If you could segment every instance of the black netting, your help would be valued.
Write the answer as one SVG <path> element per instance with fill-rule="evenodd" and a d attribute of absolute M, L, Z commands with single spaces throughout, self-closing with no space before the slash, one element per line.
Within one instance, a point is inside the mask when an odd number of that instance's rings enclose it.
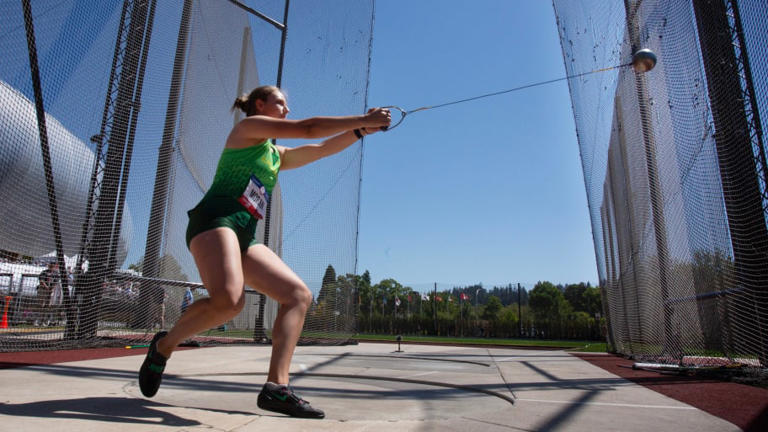
<path fill-rule="evenodd" d="M 600 280 L 609 327 L 609 341 L 618 352 L 654 362 L 692 366 L 736 364 L 765 367 L 768 362 L 768 245 L 764 127 L 760 114 L 768 109 L 766 89 L 766 6 L 765 2 L 728 0 L 593 2 L 554 1 L 567 74 L 579 73 L 631 62 L 633 53 L 642 48 L 652 49 L 659 58 L 654 70 L 639 74 L 629 67 L 618 68 L 569 81 L 584 170 Z"/>
<path fill-rule="evenodd" d="M 4 320 L 0 335 L 0 350 L 117 344 L 147 339 L 156 329 L 174 325 L 190 292 L 194 300 L 207 295 L 185 243 L 186 213 L 208 189 L 227 134 L 237 118 L 229 109 L 236 96 L 260 84 L 276 84 L 279 76 L 295 118 L 319 115 L 345 115 L 365 112 L 373 9 L 373 1 L 340 1 L 319 8 L 311 1 L 292 0 L 286 20 L 284 2 L 230 1 L 218 0 L 32 1 L 0 2 L 0 102 L 0 193 L 4 204 L 0 210 L 0 290 Z M 358 143 L 343 153 L 293 173 L 284 173 L 273 197 L 268 231 L 262 223 L 257 236 L 286 261 L 310 287 L 316 300 L 307 318 L 304 341 L 345 341 L 355 332 L 356 296 L 352 274 L 356 272 L 358 208 L 362 145 Z M 269 337 L 278 305 L 248 288 L 244 312 L 223 326 L 201 334 L 197 341 L 261 341 Z M 281 67 L 282 21 L 286 24 L 284 60 Z M 273 19 L 276 25 L 254 15 L 249 7 Z"/>

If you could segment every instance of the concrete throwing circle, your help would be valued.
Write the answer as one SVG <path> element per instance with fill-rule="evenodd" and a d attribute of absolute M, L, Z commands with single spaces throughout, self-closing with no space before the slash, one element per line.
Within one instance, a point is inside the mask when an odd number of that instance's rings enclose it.
<path fill-rule="evenodd" d="M 326 411 L 326 418 L 340 421 L 371 420 L 379 421 L 436 420 L 463 417 L 481 418 L 511 407 L 512 399 L 508 392 L 492 385 L 461 385 L 446 377 L 446 373 L 459 374 L 482 368 L 484 373 L 496 373 L 496 369 L 479 365 L 452 363 L 427 359 L 379 359 L 348 357 L 335 362 L 333 370 L 327 372 L 322 368 L 317 372 L 312 371 L 292 376 L 292 385 L 295 391 L 314 406 Z M 232 372 L 212 374 L 169 375 L 165 377 L 159 392 L 152 400 L 159 403 L 182 407 L 267 415 L 275 414 L 258 409 L 256 399 L 266 377 L 264 373 Z M 142 397 L 135 381 L 124 388 L 131 396 Z M 392 376 L 393 362 L 397 363 L 398 376 Z M 293 363 L 299 363 L 303 360 L 297 356 Z M 367 365 L 364 369 L 360 369 L 361 361 Z"/>

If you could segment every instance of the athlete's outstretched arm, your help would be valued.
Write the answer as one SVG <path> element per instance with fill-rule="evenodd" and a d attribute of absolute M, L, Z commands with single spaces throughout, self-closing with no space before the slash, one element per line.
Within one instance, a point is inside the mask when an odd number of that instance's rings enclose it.
<path fill-rule="evenodd" d="M 331 117 L 315 117 L 298 120 L 279 118 L 263 115 L 256 115 L 245 118 L 234 127 L 227 140 L 227 147 L 242 147 L 261 143 L 268 138 L 319 138 L 331 136 L 346 131 L 362 128 L 379 128 L 389 125 L 391 117 L 388 109 L 377 108 L 370 110 L 366 115 Z"/>
<path fill-rule="evenodd" d="M 280 169 L 283 170 L 297 168 L 303 166 L 320 159 L 337 153 L 347 148 L 359 139 L 353 130 L 339 134 L 318 144 L 310 144 L 292 147 L 277 146 L 280 152 L 281 160 Z M 357 129 L 362 136 L 381 131 L 380 126 L 373 129 Z"/>

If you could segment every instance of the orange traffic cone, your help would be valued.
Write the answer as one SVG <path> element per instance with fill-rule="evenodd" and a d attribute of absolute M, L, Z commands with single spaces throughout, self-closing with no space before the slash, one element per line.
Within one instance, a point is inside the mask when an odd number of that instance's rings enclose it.
<path fill-rule="evenodd" d="M 5 304 L 3 312 L 2 319 L 0 322 L 0 328 L 4 329 L 8 328 L 8 322 L 7 315 L 10 303 L 13 297 L 9 296 L 5 296 Z"/>

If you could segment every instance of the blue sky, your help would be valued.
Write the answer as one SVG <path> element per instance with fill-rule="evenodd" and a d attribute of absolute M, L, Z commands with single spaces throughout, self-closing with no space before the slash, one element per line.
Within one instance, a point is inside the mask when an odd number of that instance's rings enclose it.
<path fill-rule="evenodd" d="M 597 280 L 585 192 L 567 84 L 563 82 L 414 114 L 397 129 L 369 137 L 365 142 L 359 233 L 358 273 L 369 270 L 375 283 L 388 277 L 419 290 L 429 289 L 434 281 L 449 286 L 479 283 L 489 286 L 520 282 L 529 285 L 541 280 L 563 283 Z M 562 77 L 565 73 L 551 2 L 545 0 L 421 1 L 377 0 L 368 105 L 399 105 L 409 110 Z M 47 109 L 84 142 L 99 128 L 109 62 L 97 60 L 110 58 L 119 9 L 103 6 L 93 16 L 111 17 L 105 25 L 94 29 L 87 52 L 75 39 L 65 49 L 81 49 L 83 56 L 61 56 L 48 45 L 78 2 L 40 13 L 40 54 L 46 72 L 55 71 L 67 79 L 45 76 Z M 137 262 L 143 252 L 149 196 L 154 178 L 155 160 L 165 116 L 165 104 L 178 22 L 178 9 L 159 7 L 148 75 L 163 77 L 145 82 L 143 106 L 137 138 L 127 204 L 132 210 L 133 242 L 126 264 Z M 3 77 L 13 83 L 27 81 L 25 50 L 20 50 L 13 61 L 3 65 Z M 258 32 L 258 47 L 279 47 L 279 33 L 271 29 Z M 245 2 L 278 19 L 283 14 L 281 2 Z M 5 36 L 23 47 L 23 29 L 17 17 Z M 97 78 L 72 110 L 70 92 Z M 275 73 L 265 60 L 259 73 L 267 83 Z M 275 49 L 257 56 L 276 57 Z M 31 98 L 31 87 L 21 86 Z M 87 166 L 81 178 L 88 178 Z"/>
<path fill-rule="evenodd" d="M 486 287 L 517 282 L 531 284 L 544 279 L 555 283 L 598 282 L 582 171 L 567 85 L 565 81 L 411 115 L 399 128 L 366 139 L 361 202 L 358 273 L 369 270 L 374 282 L 388 277 L 420 290 L 429 288 L 433 282 L 450 285 L 481 283 Z M 564 76 L 565 72 L 552 4 L 548 1 L 389 1 L 377 1 L 370 83 L 369 106 L 396 105 L 409 109 L 452 101 Z"/>

